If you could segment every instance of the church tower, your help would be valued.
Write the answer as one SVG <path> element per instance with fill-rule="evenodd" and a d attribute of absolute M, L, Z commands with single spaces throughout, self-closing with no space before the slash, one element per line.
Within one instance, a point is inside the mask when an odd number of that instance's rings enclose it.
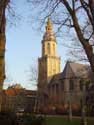
<path fill-rule="evenodd" d="M 47 22 L 46 29 L 46 30 L 43 37 L 42 44 L 42 58 L 41 56 L 38 60 L 38 71 L 39 69 L 38 74 L 38 89 L 42 91 L 44 91 L 46 86 L 47 86 L 47 83 L 48 85 L 52 77 L 56 74 L 60 73 L 60 57 L 57 56 L 57 50 L 56 52 L 57 46 L 57 44 L 55 35 L 53 31 L 53 26 L 51 21 L 49 17 Z"/>

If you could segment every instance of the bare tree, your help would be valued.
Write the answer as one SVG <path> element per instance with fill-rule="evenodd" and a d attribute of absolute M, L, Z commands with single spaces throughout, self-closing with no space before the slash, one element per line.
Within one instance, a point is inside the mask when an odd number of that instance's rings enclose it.
<path fill-rule="evenodd" d="M 91 66 L 91 68 L 94 75 L 94 55 L 93 50 L 94 38 L 94 29 L 93 31 L 94 23 L 94 13 L 93 8 L 94 10 L 94 4 L 93 0 L 44 0 L 29 0 L 27 1 L 31 2 L 36 8 L 37 6 L 38 14 L 42 20 L 42 22 L 46 20 L 43 19 L 46 19 L 50 15 L 54 23 L 58 26 L 58 30 L 61 31 L 66 30 L 66 27 L 72 31 L 74 32 L 75 31 L 77 37 L 85 51 L 87 58 L 88 59 Z"/>
<path fill-rule="evenodd" d="M 66 45 L 66 48 L 67 46 L 69 51 L 67 53 L 69 57 L 68 60 L 75 62 L 77 61 L 82 62 L 88 64 L 89 61 L 88 60 L 84 50 L 81 44 L 81 43 L 73 41 L 72 43 L 71 41 L 71 45 Z"/>
<path fill-rule="evenodd" d="M 5 52 L 6 48 L 5 50 L 6 46 L 6 32 L 5 34 L 6 30 L 6 19 L 8 23 L 13 24 L 15 21 L 16 23 L 19 18 L 20 20 L 20 16 L 16 15 L 18 13 L 15 13 L 15 11 L 12 5 L 13 0 L 0 0 L 0 89 L 4 88 L 3 87 L 3 83 L 5 78 L 6 78 L 5 71 Z"/>
<path fill-rule="evenodd" d="M 38 68 L 36 63 L 35 63 L 31 65 L 30 69 L 29 73 L 30 71 L 29 76 L 29 81 L 33 83 L 33 85 L 37 86 L 38 78 Z"/>
<path fill-rule="evenodd" d="M 30 73 L 29 77 L 30 77 L 29 81 L 33 83 L 34 86 L 37 86 L 38 80 L 38 68 L 37 63 L 33 63 L 30 68 Z M 38 110 L 38 91 L 36 91 L 37 93 L 36 92 L 36 97 L 34 107 L 34 112 L 37 112 Z"/>

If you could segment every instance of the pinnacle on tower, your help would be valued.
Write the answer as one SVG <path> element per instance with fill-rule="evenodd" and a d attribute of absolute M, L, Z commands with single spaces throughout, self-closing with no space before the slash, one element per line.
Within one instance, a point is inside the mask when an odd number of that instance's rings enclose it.
<path fill-rule="evenodd" d="M 43 38 L 42 42 L 49 41 L 55 41 L 56 43 L 56 38 L 54 33 L 53 30 L 53 25 L 50 18 L 49 17 L 47 23 L 46 27 L 46 31 L 43 37 Z"/>
<path fill-rule="evenodd" d="M 53 27 L 52 24 L 52 23 L 49 17 L 48 18 L 46 29 L 47 32 L 52 32 Z"/>

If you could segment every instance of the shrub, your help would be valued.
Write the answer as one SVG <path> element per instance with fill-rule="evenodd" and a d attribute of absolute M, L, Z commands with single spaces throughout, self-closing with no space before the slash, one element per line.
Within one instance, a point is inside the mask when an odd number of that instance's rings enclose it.
<path fill-rule="evenodd" d="M 24 124 L 22 125 L 43 125 L 45 120 L 45 118 L 43 116 L 39 115 L 34 115 L 28 114 L 24 114 L 24 115 L 20 117 L 20 121 Z"/>
<path fill-rule="evenodd" d="M 17 121 L 17 117 L 15 113 L 13 112 L 7 111 L 4 111 L 0 112 L 0 125 L 17 125 L 18 124 Z"/>

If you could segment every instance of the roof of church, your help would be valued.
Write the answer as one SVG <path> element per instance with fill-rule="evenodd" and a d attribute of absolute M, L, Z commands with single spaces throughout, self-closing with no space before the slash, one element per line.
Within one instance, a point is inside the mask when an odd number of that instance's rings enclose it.
<path fill-rule="evenodd" d="M 62 78 L 62 71 L 61 73 L 56 74 L 52 77 L 56 80 L 58 80 Z"/>
<path fill-rule="evenodd" d="M 71 67 L 74 72 L 75 73 L 79 72 L 77 71 L 88 70 L 89 66 L 89 65 L 82 64 L 78 63 L 71 62 L 69 63 Z"/>
<path fill-rule="evenodd" d="M 65 68 L 64 68 L 62 77 L 65 78 L 73 76 L 72 75 L 68 73 L 72 73 L 74 76 L 75 77 L 84 78 L 88 77 L 89 73 L 91 70 L 89 65 L 82 64 L 73 62 L 67 62 Z M 70 67 L 70 71 L 69 69 Z"/>
<path fill-rule="evenodd" d="M 53 80 L 54 82 L 55 80 L 55 84 L 57 82 L 58 84 L 57 80 L 58 81 L 62 79 L 62 74 L 63 72 L 56 74 L 52 77 L 52 78 L 50 82 L 51 84 Z"/>
<path fill-rule="evenodd" d="M 55 74 L 50 82 L 50 83 L 54 81 L 55 81 L 56 84 L 58 80 L 61 80 L 71 78 L 87 78 L 91 77 L 91 70 L 89 65 L 82 64 L 73 62 L 67 62 L 63 71 L 64 72 L 58 73 L 60 74 Z"/>

